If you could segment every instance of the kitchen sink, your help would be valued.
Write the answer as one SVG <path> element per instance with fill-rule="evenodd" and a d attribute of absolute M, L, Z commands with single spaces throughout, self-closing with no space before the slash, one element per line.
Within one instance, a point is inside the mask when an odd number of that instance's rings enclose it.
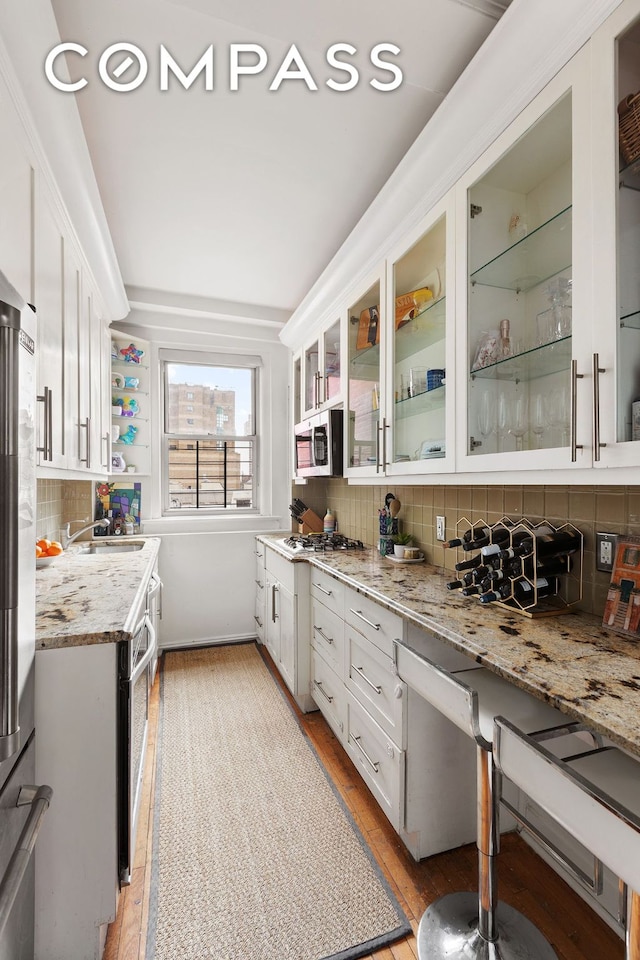
<path fill-rule="evenodd" d="M 143 548 L 144 543 L 138 542 L 108 543 L 97 543 L 93 542 L 83 547 L 78 551 L 82 554 L 97 555 L 101 555 L 113 553 L 121 553 L 138 551 Z"/>

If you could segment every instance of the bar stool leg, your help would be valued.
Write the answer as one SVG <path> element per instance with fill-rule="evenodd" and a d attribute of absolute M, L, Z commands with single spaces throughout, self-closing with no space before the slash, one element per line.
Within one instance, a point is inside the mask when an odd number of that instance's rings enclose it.
<path fill-rule="evenodd" d="M 479 890 L 477 894 L 465 892 L 446 895 L 429 906 L 421 918 L 418 931 L 418 960 L 522 960 L 558 960 L 556 953 L 534 924 L 512 907 L 497 900 L 496 856 L 499 850 L 499 783 L 491 752 L 477 746 L 477 777 Z M 635 956 L 630 956 L 628 960 L 640 960 L 640 952 Z M 640 919 L 640 901 L 638 911 Z"/>
<path fill-rule="evenodd" d="M 633 890 L 629 890 L 628 898 L 626 940 L 626 960 L 640 960 L 640 895 Z"/>

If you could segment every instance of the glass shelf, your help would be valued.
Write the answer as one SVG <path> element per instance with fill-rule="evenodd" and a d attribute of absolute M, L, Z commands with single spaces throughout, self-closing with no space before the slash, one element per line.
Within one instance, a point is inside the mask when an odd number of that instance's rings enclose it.
<path fill-rule="evenodd" d="M 149 369 L 149 365 L 146 363 L 137 363 L 133 361 L 128 361 L 123 359 L 111 357 L 111 364 L 117 364 L 119 368 L 127 369 L 132 371 L 136 370 L 145 369 L 145 370 Z"/>
<path fill-rule="evenodd" d="M 112 446 L 117 447 L 132 449 L 132 448 L 145 449 L 149 448 L 149 444 L 144 444 L 136 442 L 130 443 L 126 443 L 118 440 L 116 441 L 112 441 Z"/>
<path fill-rule="evenodd" d="M 518 382 L 533 380 L 570 369 L 572 356 L 572 338 L 569 336 L 534 348 L 476 370 L 471 371 L 470 375 L 471 379 L 475 378 Z"/>
<path fill-rule="evenodd" d="M 438 300 L 432 301 L 419 313 L 396 331 L 395 340 L 395 361 L 399 362 L 413 356 L 419 351 L 445 339 L 445 321 L 446 317 L 445 302 L 446 297 L 442 297 Z"/>
<path fill-rule="evenodd" d="M 627 328 L 636 330 L 640 330 L 640 311 L 637 311 L 620 317 L 620 328 Z"/>
<path fill-rule="evenodd" d="M 569 206 L 487 263 L 472 273 L 470 278 L 473 285 L 478 284 L 521 292 L 526 292 L 551 277 L 571 267 L 572 261 L 572 208 Z"/>
<path fill-rule="evenodd" d="M 380 363 L 380 348 L 379 343 L 358 352 L 357 355 L 350 358 L 350 373 L 351 379 L 372 380 L 377 380 L 379 375 Z"/>
<path fill-rule="evenodd" d="M 396 401 L 394 407 L 396 421 L 404 419 L 435 410 L 443 409 L 445 405 L 445 385 L 435 389 L 423 392 L 412 397 Z"/>

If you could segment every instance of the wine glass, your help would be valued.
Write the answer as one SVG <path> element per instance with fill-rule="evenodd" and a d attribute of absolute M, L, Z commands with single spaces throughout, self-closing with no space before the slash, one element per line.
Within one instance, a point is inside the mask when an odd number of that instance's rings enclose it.
<path fill-rule="evenodd" d="M 523 450 L 523 437 L 528 432 L 529 426 L 529 418 L 528 399 L 525 393 L 518 393 L 514 400 L 513 409 L 509 429 L 516 439 L 516 451 Z"/>
<path fill-rule="evenodd" d="M 477 411 L 478 427 L 480 434 L 486 439 L 495 431 L 496 425 L 496 408 L 494 398 L 489 391 L 485 391 L 481 395 Z"/>
<path fill-rule="evenodd" d="M 510 432 L 511 416 L 510 404 L 507 396 L 504 391 L 501 391 L 497 400 L 497 407 L 496 422 L 498 435 L 501 441 L 505 440 Z"/>
<path fill-rule="evenodd" d="M 533 398 L 530 415 L 531 425 L 531 429 L 536 437 L 536 444 L 537 448 L 542 448 L 542 438 L 545 430 L 549 424 L 547 414 L 545 396 L 539 392 Z"/>

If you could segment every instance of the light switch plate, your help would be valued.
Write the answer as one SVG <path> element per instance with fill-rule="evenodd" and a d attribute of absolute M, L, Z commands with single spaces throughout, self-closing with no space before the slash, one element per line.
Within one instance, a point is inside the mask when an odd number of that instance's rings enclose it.
<path fill-rule="evenodd" d="M 445 530 L 446 526 L 445 517 L 441 516 L 436 516 L 436 540 L 440 541 L 444 541 L 446 538 Z"/>
<path fill-rule="evenodd" d="M 617 540 L 617 535 L 612 533 L 596 532 L 596 567 L 599 571 L 606 572 L 611 572 L 613 568 L 613 564 Z"/>

